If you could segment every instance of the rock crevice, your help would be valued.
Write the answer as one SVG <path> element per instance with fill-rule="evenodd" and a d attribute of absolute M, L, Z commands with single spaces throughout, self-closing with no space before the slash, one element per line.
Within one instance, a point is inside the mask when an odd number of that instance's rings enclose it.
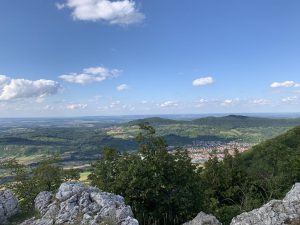
<path fill-rule="evenodd" d="M 77 182 L 68 182 L 62 184 L 56 194 L 49 192 L 42 192 L 35 198 L 35 208 L 40 214 L 40 218 L 32 218 L 22 223 L 21 225 L 53 225 L 66 224 L 99 225 L 103 224 L 128 225 L 138 225 L 138 221 L 133 218 L 133 213 L 130 206 L 126 205 L 123 197 L 116 195 L 100 191 L 96 188 L 85 186 L 84 184 Z"/>

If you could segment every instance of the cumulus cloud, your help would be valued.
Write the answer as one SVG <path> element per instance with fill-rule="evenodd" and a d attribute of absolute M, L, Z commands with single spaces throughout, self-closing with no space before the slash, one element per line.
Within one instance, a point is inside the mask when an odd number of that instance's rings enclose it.
<path fill-rule="evenodd" d="M 206 102 L 207 104 L 208 102 L 208 100 L 202 98 L 202 99 L 197 100 L 195 103 L 195 107 L 200 108 L 204 106 Z"/>
<path fill-rule="evenodd" d="M 43 107 L 43 110 L 48 110 L 46 111 L 50 110 L 54 110 L 54 107 L 50 105 L 47 105 Z"/>
<path fill-rule="evenodd" d="M 56 6 L 58 10 L 63 10 L 61 9 L 65 8 L 65 4 L 57 3 L 55 3 L 55 7 Z"/>
<path fill-rule="evenodd" d="M 67 104 L 67 109 L 73 110 L 80 109 L 85 109 L 87 106 L 87 104 L 69 104 L 68 106 Z"/>
<path fill-rule="evenodd" d="M 23 98 L 43 98 L 47 96 L 53 95 L 58 93 L 61 88 L 61 87 L 58 82 L 51 80 L 47 80 L 43 79 L 37 80 L 31 81 L 33 80 L 19 79 L 12 79 L 6 76 L 1 75 L 3 76 L 0 76 L 0 100 L 7 100 Z"/>
<path fill-rule="evenodd" d="M 293 81 L 286 81 L 282 82 L 274 82 L 269 86 L 273 88 L 279 88 L 281 87 L 285 88 L 296 87 L 300 87 L 300 83 L 297 83 Z"/>
<path fill-rule="evenodd" d="M 196 79 L 192 82 L 193 86 L 202 86 L 209 85 L 214 83 L 214 79 L 211 77 L 204 77 Z"/>
<path fill-rule="evenodd" d="M 265 105 L 270 104 L 270 101 L 266 99 L 255 99 L 249 102 L 256 105 Z"/>
<path fill-rule="evenodd" d="M 282 99 L 281 101 L 287 103 L 293 102 L 297 100 L 298 100 L 298 96 L 293 96 L 291 97 L 287 97 Z"/>
<path fill-rule="evenodd" d="M 110 108 L 114 108 L 122 103 L 118 100 L 115 101 L 111 102 L 110 107 Z"/>
<path fill-rule="evenodd" d="M 10 78 L 4 75 L 0 75 L 0 87 L 6 83 L 10 80 Z"/>
<path fill-rule="evenodd" d="M 178 103 L 173 101 L 166 101 L 162 103 L 161 102 L 160 107 L 164 108 L 167 107 L 174 107 L 178 106 Z"/>
<path fill-rule="evenodd" d="M 124 91 L 129 89 L 129 86 L 126 84 L 122 84 L 118 86 L 117 85 L 117 90 L 120 91 Z"/>
<path fill-rule="evenodd" d="M 62 79 L 68 82 L 73 83 L 81 84 L 82 85 L 95 82 L 100 82 L 110 78 L 114 78 L 118 76 L 121 72 L 121 70 L 115 69 L 108 69 L 104 67 L 89 67 L 91 68 L 87 68 L 83 69 L 82 73 L 74 73 L 58 76 Z"/>
<path fill-rule="evenodd" d="M 237 98 L 235 99 L 226 99 L 221 102 L 221 105 L 224 106 L 230 106 L 235 104 L 241 101 Z"/>
<path fill-rule="evenodd" d="M 64 8 L 68 8 L 72 10 L 72 16 L 74 20 L 93 21 L 99 21 L 106 22 L 110 24 L 128 25 L 130 24 L 139 23 L 143 21 L 145 17 L 143 13 L 139 12 L 139 11 L 134 0 L 113 0 L 115 1 L 109 0 L 65 0 L 64 4 L 56 3 L 56 7 L 60 10 Z"/>

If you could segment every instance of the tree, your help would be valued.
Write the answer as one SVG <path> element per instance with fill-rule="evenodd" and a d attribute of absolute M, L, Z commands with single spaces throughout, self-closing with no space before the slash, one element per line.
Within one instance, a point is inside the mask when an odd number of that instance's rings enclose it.
<path fill-rule="evenodd" d="M 180 149 L 175 153 L 169 153 L 167 149 L 167 145 L 163 138 L 156 135 L 154 128 L 146 124 L 140 125 L 141 131 L 137 137 L 139 145 L 139 149 L 138 153 L 120 155 L 116 150 L 109 149 L 105 149 L 102 158 L 92 166 L 92 173 L 89 177 L 92 184 L 105 191 L 113 192 L 124 196 L 127 203 L 131 205 L 136 216 L 141 224 L 179 224 L 188 220 L 195 216 L 201 209 L 202 204 L 201 187 L 199 172 L 196 167 L 191 164 L 191 160 L 186 151 Z"/>
<path fill-rule="evenodd" d="M 66 180 L 75 179 L 79 179 L 79 170 L 74 170 L 65 172 L 62 168 L 57 165 L 56 166 L 57 158 L 49 158 L 41 162 L 34 168 L 21 164 L 15 159 L 11 159 L 5 160 L 1 162 L 0 167 L 9 171 L 14 178 L 14 182 L 8 184 L 7 187 L 13 190 L 17 196 L 24 211 L 31 211 L 34 205 L 34 200 L 37 195 L 42 191 L 56 191 L 62 182 Z"/>

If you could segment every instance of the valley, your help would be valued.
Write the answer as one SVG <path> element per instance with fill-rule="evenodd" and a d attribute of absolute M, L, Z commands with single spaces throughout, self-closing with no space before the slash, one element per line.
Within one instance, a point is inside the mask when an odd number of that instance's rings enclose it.
<path fill-rule="evenodd" d="M 61 159 L 61 164 L 65 167 L 82 167 L 100 158 L 102 149 L 106 146 L 114 148 L 121 152 L 132 152 L 136 151 L 138 147 L 135 138 L 139 132 L 139 123 L 148 123 L 156 129 L 158 135 L 164 137 L 168 145 L 169 152 L 172 152 L 178 148 L 187 149 L 194 163 L 203 163 L 214 153 L 221 159 L 225 149 L 232 153 L 236 150 L 240 152 L 246 151 L 254 145 L 283 133 L 293 127 L 300 124 L 300 118 L 279 118 L 271 117 L 267 118 L 250 116 L 228 115 L 226 116 L 213 116 L 198 118 L 180 116 L 171 118 L 153 117 L 147 118 L 130 116 L 128 117 L 99 117 L 48 119 L 2 119 L 0 122 L 0 158 L 15 157 L 22 163 L 33 165 L 47 156 L 55 155 L 59 155 Z"/>

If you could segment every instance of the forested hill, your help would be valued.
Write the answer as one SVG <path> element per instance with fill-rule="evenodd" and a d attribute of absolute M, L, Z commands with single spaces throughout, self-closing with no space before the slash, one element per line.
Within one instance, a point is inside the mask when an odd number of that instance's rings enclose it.
<path fill-rule="evenodd" d="M 282 199 L 295 183 L 300 181 L 300 125 L 285 133 L 255 146 L 249 151 L 239 154 L 235 157 L 228 155 L 221 161 L 216 158 L 211 159 L 205 163 L 203 173 L 204 190 L 207 200 L 207 204 L 206 208 L 208 212 L 215 215 L 226 225 L 230 224 L 231 219 L 235 216 L 243 212 L 248 211 L 260 207 L 273 199 Z"/>
<path fill-rule="evenodd" d="M 220 117 L 209 117 L 197 119 L 192 121 L 192 123 L 198 124 L 215 127 L 226 128 L 226 129 L 252 127 L 282 127 L 295 126 L 300 125 L 300 118 L 289 118 L 285 119 L 281 118 L 267 118 L 255 117 L 251 117 L 236 115 L 228 115 L 230 116 Z"/>
<path fill-rule="evenodd" d="M 188 123 L 188 121 L 184 121 L 169 119 L 158 117 L 152 117 L 148 118 L 135 120 L 128 122 L 128 125 L 138 125 L 143 123 L 147 123 L 153 126 L 167 125 L 176 124 L 184 123 Z"/>
<path fill-rule="evenodd" d="M 300 118 L 270 118 L 256 117 L 252 117 L 237 115 L 230 115 L 222 117 L 217 117 L 213 116 L 196 119 L 190 121 L 184 120 L 175 120 L 162 118 L 158 117 L 154 117 L 130 121 L 127 125 L 136 125 L 142 123 L 148 123 L 153 126 L 167 125 L 178 124 L 192 124 L 212 127 L 219 128 L 229 129 L 240 128 L 263 127 L 291 127 L 295 126 L 300 125 Z"/>
<path fill-rule="evenodd" d="M 241 158 L 245 166 L 249 168 L 257 168 L 261 165 L 271 164 L 268 166 L 272 167 L 276 164 L 277 166 L 281 166 L 289 163 L 296 160 L 300 161 L 300 125 L 294 128 L 279 136 L 269 140 L 265 141 L 262 143 L 255 146 L 250 150 L 242 154 Z M 283 171 L 286 169 L 282 166 Z M 300 174 L 300 170 L 298 173 Z"/>

